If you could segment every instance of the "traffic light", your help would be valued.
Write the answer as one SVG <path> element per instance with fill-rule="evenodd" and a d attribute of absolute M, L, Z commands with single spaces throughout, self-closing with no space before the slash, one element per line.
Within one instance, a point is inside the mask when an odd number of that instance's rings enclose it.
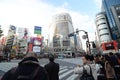
<path fill-rule="evenodd" d="M 74 33 L 70 33 L 69 35 L 68 33 L 68 37 L 70 37 L 74 36 Z"/>

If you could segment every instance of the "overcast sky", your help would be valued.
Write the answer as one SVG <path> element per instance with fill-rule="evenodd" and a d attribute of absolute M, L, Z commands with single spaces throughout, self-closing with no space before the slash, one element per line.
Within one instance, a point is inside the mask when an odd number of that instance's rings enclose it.
<path fill-rule="evenodd" d="M 4 34 L 7 35 L 8 28 L 11 23 L 13 25 L 19 27 L 29 28 L 29 32 L 30 30 L 31 34 L 33 34 L 34 26 L 41 26 L 42 28 L 42 34 L 43 36 L 47 36 L 48 32 L 48 28 L 50 24 L 52 16 L 59 13 L 67 12 L 71 15 L 73 23 L 74 29 L 79 28 L 77 29 L 82 29 L 88 31 L 89 36 L 90 40 L 90 41 L 95 40 L 95 30 L 96 32 L 95 23 L 95 16 L 99 11 L 100 13 L 101 0 L 0 0 L 0 26 L 1 24 L 3 31 L 4 29 Z M 84 49 L 85 49 L 85 41 L 82 40 Z M 85 34 L 82 32 L 80 32 L 80 37 L 81 39 L 81 35 Z"/>

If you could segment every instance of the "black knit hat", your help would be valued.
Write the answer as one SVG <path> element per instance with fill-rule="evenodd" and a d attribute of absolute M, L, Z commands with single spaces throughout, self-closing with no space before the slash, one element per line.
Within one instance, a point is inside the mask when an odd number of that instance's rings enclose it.
<path fill-rule="evenodd" d="M 50 61 L 53 62 L 54 60 L 54 55 L 53 54 L 49 54 L 48 56 Z"/>

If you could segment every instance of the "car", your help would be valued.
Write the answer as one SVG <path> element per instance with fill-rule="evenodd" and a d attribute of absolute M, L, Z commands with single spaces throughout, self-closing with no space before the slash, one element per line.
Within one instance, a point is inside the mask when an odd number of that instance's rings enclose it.
<path fill-rule="evenodd" d="M 65 55 L 63 54 L 58 54 L 58 58 L 61 59 L 65 58 Z"/>

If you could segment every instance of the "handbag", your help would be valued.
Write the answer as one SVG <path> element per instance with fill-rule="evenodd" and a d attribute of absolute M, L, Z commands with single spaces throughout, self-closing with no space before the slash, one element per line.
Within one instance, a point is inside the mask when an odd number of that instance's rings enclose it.
<path fill-rule="evenodd" d="M 92 74 L 92 71 L 90 65 L 88 65 L 90 68 L 90 74 L 87 73 L 87 71 L 83 65 L 83 73 L 79 80 L 95 80 Z"/>

